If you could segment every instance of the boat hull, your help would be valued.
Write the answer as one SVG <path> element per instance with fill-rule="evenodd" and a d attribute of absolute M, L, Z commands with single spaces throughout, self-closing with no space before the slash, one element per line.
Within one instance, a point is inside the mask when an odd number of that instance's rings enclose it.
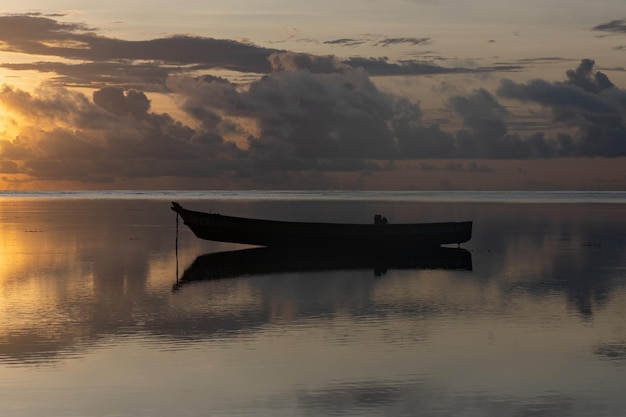
<path fill-rule="evenodd" d="M 174 202 L 172 208 L 182 219 L 198 238 L 215 241 L 274 247 L 338 247 L 361 248 L 384 247 L 435 247 L 447 244 L 459 244 L 471 240 L 472 222 L 419 223 L 411 224 L 353 224 L 275 221 L 226 216 L 218 214 L 188 210 Z"/>

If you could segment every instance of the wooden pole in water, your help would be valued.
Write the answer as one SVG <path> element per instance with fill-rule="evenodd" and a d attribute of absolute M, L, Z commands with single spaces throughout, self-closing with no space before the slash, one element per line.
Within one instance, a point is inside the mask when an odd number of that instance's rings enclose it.
<path fill-rule="evenodd" d="M 178 213 L 176 213 L 176 234 L 175 247 L 176 267 L 176 283 L 178 284 L 179 275 L 179 271 L 178 250 L 178 242 L 179 224 Z"/>

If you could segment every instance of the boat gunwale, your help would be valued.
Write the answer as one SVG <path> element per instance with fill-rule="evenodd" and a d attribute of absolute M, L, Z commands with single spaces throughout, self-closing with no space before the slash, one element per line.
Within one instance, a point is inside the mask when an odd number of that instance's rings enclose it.
<path fill-rule="evenodd" d="M 387 223 L 383 224 L 365 223 L 349 223 L 327 222 L 293 221 L 262 219 L 225 215 L 218 213 L 211 213 L 192 210 L 184 208 L 177 203 L 173 202 L 172 210 L 178 213 L 185 219 L 180 212 L 184 212 L 201 217 L 214 217 L 226 221 L 231 220 L 238 223 L 253 223 L 271 225 L 300 226 L 326 226 L 351 228 L 356 227 L 394 228 L 402 229 L 409 227 L 453 225 L 465 225 L 473 223 L 472 221 L 456 221 L 434 222 L 408 223 Z"/>

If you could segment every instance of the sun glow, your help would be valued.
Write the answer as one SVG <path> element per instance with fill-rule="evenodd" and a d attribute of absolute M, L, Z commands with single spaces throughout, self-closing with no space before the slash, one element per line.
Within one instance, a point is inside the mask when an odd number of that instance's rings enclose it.
<path fill-rule="evenodd" d="M 15 176 L 19 170 L 19 161 L 12 160 L 12 155 L 6 153 L 6 145 L 10 145 L 13 140 L 19 136 L 19 129 L 18 116 L 9 110 L 5 104 L 0 103 L 0 189 L 11 188 L 15 188 L 10 184 L 16 179 Z M 2 254 L 0 254 L 0 263 L 2 260 Z"/>
<path fill-rule="evenodd" d="M 19 132 L 19 127 L 18 116 L 11 111 L 8 107 L 0 102 L 0 141 L 11 140 L 17 136 Z"/>

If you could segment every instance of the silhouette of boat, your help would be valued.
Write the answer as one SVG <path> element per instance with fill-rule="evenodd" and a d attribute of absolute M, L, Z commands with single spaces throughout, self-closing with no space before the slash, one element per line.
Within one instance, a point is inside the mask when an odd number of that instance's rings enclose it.
<path fill-rule="evenodd" d="M 209 240 L 262 246 L 290 248 L 294 247 L 347 248 L 369 248 L 438 247 L 444 244 L 460 244 L 470 240 L 472 231 L 472 222 L 417 223 L 411 224 L 388 224 L 385 219 L 378 215 L 374 224 L 354 224 L 276 221 L 226 216 L 220 214 L 199 212 L 186 209 L 176 202 L 172 202 L 172 210 L 178 214 L 198 238 Z"/>
<path fill-rule="evenodd" d="M 299 272 L 318 272 L 340 270 L 352 270 L 371 269 L 376 276 L 380 276 L 390 269 L 427 269 L 472 270 L 472 260 L 470 252 L 461 248 L 444 247 L 418 251 L 375 251 L 296 249 L 288 249 L 265 247 L 211 253 L 198 256 L 174 286 L 175 290 L 186 283 L 200 281 L 250 276 Z"/>

